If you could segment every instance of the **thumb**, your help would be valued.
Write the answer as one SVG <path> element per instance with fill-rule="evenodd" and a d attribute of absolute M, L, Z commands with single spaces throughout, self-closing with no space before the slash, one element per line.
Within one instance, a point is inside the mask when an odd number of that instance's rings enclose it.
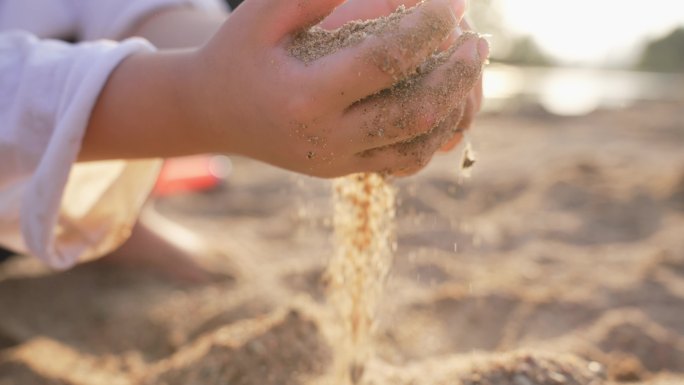
<path fill-rule="evenodd" d="M 292 34 L 316 24 L 322 20 L 327 16 L 339 5 L 346 0 L 250 0 L 242 4 L 260 16 L 258 18 L 266 34 L 265 38 L 272 42 L 277 42 L 287 35 Z"/>

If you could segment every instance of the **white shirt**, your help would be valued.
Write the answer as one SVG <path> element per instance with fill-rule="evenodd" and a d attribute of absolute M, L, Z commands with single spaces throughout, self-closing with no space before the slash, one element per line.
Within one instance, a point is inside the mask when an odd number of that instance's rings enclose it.
<path fill-rule="evenodd" d="M 55 269 L 69 268 L 79 261 L 91 259 L 111 251 L 126 239 L 154 183 L 160 164 L 158 160 L 96 162 L 74 165 L 93 105 L 110 73 L 127 56 L 135 52 L 155 50 L 147 41 L 137 38 L 116 42 L 133 24 L 160 7 L 187 4 L 204 9 L 221 7 L 219 0 L 0 0 L 0 245 L 16 251 L 34 255 Z M 68 37 L 90 42 L 75 44 L 43 39 Z"/>

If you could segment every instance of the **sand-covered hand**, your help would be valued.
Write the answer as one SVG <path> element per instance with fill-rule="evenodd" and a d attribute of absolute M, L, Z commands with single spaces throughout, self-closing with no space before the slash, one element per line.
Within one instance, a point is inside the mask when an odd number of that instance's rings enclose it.
<path fill-rule="evenodd" d="M 315 176 L 332 177 L 363 171 L 392 172 L 422 165 L 454 134 L 451 129 L 463 103 L 479 79 L 483 63 L 488 53 L 486 42 L 474 34 L 461 36 L 451 48 L 440 53 L 440 47 L 452 37 L 463 16 L 463 7 L 455 7 L 451 0 L 427 0 L 409 9 L 401 7 L 390 15 L 367 21 L 350 22 L 335 30 L 325 30 L 316 24 L 344 1 L 338 0 L 299 1 L 251 0 L 239 8 L 210 42 L 197 52 L 193 94 L 202 102 L 195 111 L 198 123 L 207 126 L 214 142 L 225 146 L 224 150 L 258 159 L 280 167 Z"/>

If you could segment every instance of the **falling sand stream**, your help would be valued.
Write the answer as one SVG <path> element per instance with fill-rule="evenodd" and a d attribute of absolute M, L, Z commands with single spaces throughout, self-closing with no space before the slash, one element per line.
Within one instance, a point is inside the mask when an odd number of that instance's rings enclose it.
<path fill-rule="evenodd" d="M 334 220 L 336 243 L 335 254 L 330 262 L 328 271 L 329 289 L 329 300 L 337 311 L 344 329 L 340 344 L 336 352 L 336 378 L 356 384 L 363 374 L 364 363 L 373 355 L 371 337 L 377 305 L 381 299 L 385 282 L 392 264 L 392 246 L 394 241 L 395 190 L 381 174 L 354 174 L 334 181 Z"/>
<path fill-rule="evenodd" d="M 382 173 L 356 174 L 334 181 L 334 191 L 336 251 L 330 262 L 327 273 L 329 302 L 336 311 L 342 328 L 342 335 L 336 345 L 334 383 L 358 383 L 363 375 L 365 363 L 373 356 L 372 333 L 376 312 L 392 262 L 394 240 L 395 190 L 382 175 L 416 170 L 426 163 L 435 151 L 455 135 L 461 114 L 454 112 L 427 133 L 377 149 L 373 149 L 357 154 L 362 157 L 373 157 L 380 151 L 395 153 L 403 158 L 405 164 L 397 169 L 389 169 Z M 290 54 L 308 65 L 323 57 L 360 43 L 369 36 L 379 37 L 384 43 L 360 57 L 395 79 L 395 84 L 389 88 L 361 100 L 348 108 L 368 112 L 367 124 L 359 128 L 366 131 L 369 139 L 386 135 L 392 135 L 413 125 L 421 114 L 429 114 L 431 109 L 420 107 L 425 99 L 431 100 L 434 108 L 453 109 L 453 95 L 466 95 L 480 77 L 482 66 L 449 59 L 466 40 L 480 38 L 477 34 L 466 32 L 447 50 L 430 55 L 420 67 L 406 72 L 395 58 L 398 51 L 403 60 L 423 59 L 425 46 L 435 46 L 452 33 L 457 22 L 451 13 L 441 14 L 423 8 L 427 3 L 423 2 L 411 9 L 400 7 L 391 15 L 372 20 L 350 22 L 336 30 L 331 31 L 315 26 L 298 34 L 289 48 Z M 443 77 L 439 83 L 430 85 L 427 77 L 437 68 L 444 69 Z M 422 18 L 413 18 L 414 26 L 399 28 L 405 18 L 413 16 L 422 11 Z M 314 161 L 325 157 L 316 155 L 325 152 L 322 147 L 309 152 L 308 158 Z M 401 111 L 397 116 L 388 116 L 388 110 Z M 313 146 L 320 141 L 309 141 Z M 365 105 L 375 106 L 366 110 Z"/>
<path fill-rule="evenodd" d="M 335 241 L 335 252 L 329 263 L 327 272 L 328 298 L 341 322 L 342 334 L 336 351 L 334 376 L 339 382 L 357 384 L 363 376 L 366 362 L 373 357 L 372 336 L 377 308 L 382 299 L 385 285 L 392 265 L 396 241 L 395 229 L 396 199 L 396 189 L 384 175 L 371 173 L 361 173 L 334 180 L 333 187 Z M 466 141 L 460 166 L 462 176 L 467 177 L 475 161 L 470 142 Z"/>

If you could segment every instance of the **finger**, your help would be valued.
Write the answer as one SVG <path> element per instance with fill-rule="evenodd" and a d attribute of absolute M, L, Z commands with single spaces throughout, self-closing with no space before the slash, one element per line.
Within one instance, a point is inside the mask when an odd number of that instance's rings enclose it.
<path fill-rule="evenodd" d="M 453 150 L 461 141 L 463 137 L 463 128 L 461 128 L 461 123 L 467 113 L 468 108 L 468 103 L 465 103 L 459 107 L 461 114 L 458 119 L 455 125 L 454 129 L 454 133 L 452 137 L 448 140 L 440 147 L 439 151 L 446 152 Z"/>
<path fill-rule="evenodd" d="M 428 133 L 419 136 L 408 141 L 366 151 L 357 156 L 358 167 L 365 167 L 367 171 L 382 172 L 397 175 L 410 175 L 425 167 L 432 158 L 435 152 L 453 137 L 457 129 L 456 126 L 462 114 L 462 109 L 458 108 Z"/>
<path fill-rule="evenodd" d="M 450 141 L 441 148 L 440 151 L 445 152 L 449 152 L 459 145 L 463 137 L 463 131 L 467 130 L 471 128 L 476 114 L 481 111 L 483 99 L 483 81 L 484 73 L 480 78 L 469 96 L 468 101 L 465 107 L 464 113 L 458 125 L 459 130 Z"/>
<path fill-rule="evenodd" d="M 466 18 L 462 18 L 458 25 L 442 44 L 439 48 L 441 52 L 450 48 L 461 36 L 465 32 L 471 32 L 474 30 L 470 26 L 466 20 Z"/>
<path fill-rule="evenodd" d="M 452 150 L 460 143 L 463 136 L 463 132 L 468 128 L 464 128 L 464 120 L 471 119 L 467 117 L 467 116 L 473 108 L 469 102 L 467 102 L 460 107 L 461 114 L 456 124 L 453 136 L 444 143 L 438 151 L 444 152 L 448 152 Z"/>
<path fill-rule="evenodd" d="M 336 94 L 338 103 L 346 107 L 357 101 L 391 86 L 398 80 L 414 72 L 438 48 L 440 44 L 451 32 L 463 14 L 454 14 L 449 0 L 428 0 L 398 16 L 398 22 L 373 25 L 366 30 L 369 34 L 359 43 L 345 48 L 315 61 L 318 70 L 313 81 L 320 86 L 319 90 L 327 96 Z"/>
<path fill-rule="evenodd" d="M 246 2 L 234 12 L 233 18 L 240 14 L 248 12 L 258 16 L 259 23 L 252 30 L 259 31 L 266 40 L 273 43 L 280 41 L 286 36 L 298 32 L 319 22 L 333 11 L 338 6 L 345 0 L 251 0 Z"/>
<path fill-rule="evenodd" d="M 481 74 L 483 58 L 489 52 L 485 42 L 474 35 L 464 36 L 465 41 L 451 51 L 443 54 L 438 59 L 445 63 L 438 65 L 439 61 L 432 63 L 436 68 L 430 72 L 419 75 L 354 106 L 346 114 L 344 127 L 350 127 L 331 133 L 341 142 L 347 141 L 352 143 L 358 151 L 374 148 L 405 141 L 428 132 L 439 122 L 445 118 L 458 106 L 462 105 Z"/>
<path fill-rule="evenodd" d="M 402 5 L 408 8 L 415 6 L 420 0 L 348 0 L 339 7 L 319 25 L 323 28 L 332 30 L 340 27 L 347 22 L 356 20 L 363 21 L 389 15 Z M 452 6 L 456 14 L 463 14 L 465 6 L 465 0 L 452 0 Z"/>
<path fill-rule="evenodd" d="M 484 97 L 483 90 L 484 74 L 482 75 L 478 81 L 473 91 L 474 93 L 474 98 L 475 110 L 476 112 L 480 112 L 482 108 L 482 105 Z"/>
<path fill-rule="evenodd" d="M 475 94 L 475 90 L 473 90 L 469 96 L 467 101 L 464 106 L 463 115 L 458 123 L 457 128 L 462 131 L 468 130 L 471 126 L 477 113 L 477 104 Z"/>
<path fill-rule="evenodd" d="M 465 18 L 463 19 L 462 19 L 459 25 L 462 30 L 467 31 L 473 31 L 473 29 L 470 24 L 466 18 Z"/>
<path fill-rule="evenodd" d="M 419 171 L 427 165 L 436 151 L 452 138 L 457 129 L 456 126 L 462 114 L 463 108 L 457 108 L 431 132 L 409 142 L 395 144 L 379 148 L 371 149 L 344 159 L 336 159 L 336 166 L 331 168 L 324 158 L 320 165 L 312 165 L 308 172 L 312 175 L 325 178 L 333 178 L 353 173 L 366 172 L 375 172 L 400 176 L 409 176 Z"/>
<path fill-rule="evenodd" d="M 439 151 L 448 152 L 452 150 L 461 142 L 462 137 L 462 133 L 471 128 L 475 118 L 480 109 L 481 97 L 481 92 L 478 92 L 478 86 L 476 86 L 468 97 L 468 100 L 463 107 L 463 114 L 457 125 L 457 131 L 453 139 L 446 143 Z"/>

